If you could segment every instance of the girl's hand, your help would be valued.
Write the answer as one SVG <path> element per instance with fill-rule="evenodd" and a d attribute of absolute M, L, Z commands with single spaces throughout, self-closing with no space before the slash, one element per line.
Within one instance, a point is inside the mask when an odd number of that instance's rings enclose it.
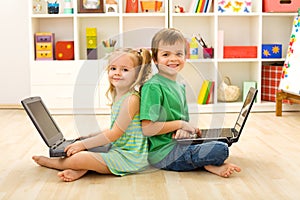
<path fill-rule="evenodd" d="M 67 156 L 70 156 L 86 149 L 82 142 L 83 141 L 76 141 L 76 142 L 71 144 L 66 147 L 64 151 L 66 152 Z"/>

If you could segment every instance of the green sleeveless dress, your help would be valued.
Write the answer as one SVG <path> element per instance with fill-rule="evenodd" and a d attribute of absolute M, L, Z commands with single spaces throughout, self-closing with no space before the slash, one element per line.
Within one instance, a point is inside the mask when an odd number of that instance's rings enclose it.
<path fill-rule="evenodd" d="M 149 165 L 147 160 L 148 154 L 148 142 L 146 137 L 142 135 L 142 130 L 139 112 L 138 114 L 136 114 L 128 127 L 121 137 L 112 143 L 111 149 L 106 153 L 101 153 L 101 155 L 109 169 L 113 174 L 123 176 L 131 173 L 135 173 L 143 170 Z M 111 122 L 111 127 L 112 127 L 119 113 L 122 104 L 125 98 L 131 95 L 136 95 L 140 97 L 138 93 L 128 93 L 123 96 L 116 102 L 112 105 Z"/>

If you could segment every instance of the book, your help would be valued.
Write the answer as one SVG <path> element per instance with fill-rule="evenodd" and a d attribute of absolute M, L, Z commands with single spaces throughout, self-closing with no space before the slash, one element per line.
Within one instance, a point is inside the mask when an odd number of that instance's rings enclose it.
<path fill-rule="evenodd" d="M 196 8 L 199 0 L 192 0 L 192 1 L 189 8 L 189 13 L 195 13 Z"/>
<path fill-rule="evenodd" d="M 208 2 L 206 7 L 205 12 L 206 13 L 210 12 L 212 3 L 213 0 L 207 0 Z"/>
<path fill-rule="evenodd" d="M 201 104 L 206 104 L 208 99 L 209 94 L 211 85 L 212 85 L 212 82 L 210 81 L 208 81 L 207 88 L 206 88 L 204 96 L 202 101 Z"/>
<path fill-rule="evenodd" d="M 203 0 L 199 0 L 198 3 L 196 10 L 196 13 L 200 13 L 201 5 L 202 7 Z"/>
<path fill-rule="evenodd" d="M 208 92 L 208 97 L 206 103 L 207 104 L 213 103 L 213 99 L 214 89 L 215 82 L 214 81 L 210 81 L 210 84 L 208 90 L 209 94 Z"/>
<path fill-rule="evenodd" d="M 204 8 L 206 3 L 208 0 L 203 0 L 200 8 L 200 13 L 203 13 L 204 12 Z"/>
<path fill-rule="evenodd" d="M 197 103 L 199 104 L 203 104 L 204 99 L 208 88 L 209 82 L 209 80 L 204 80 L 202 83 L 202 85 L 198 96 L 198 100 Z"/>

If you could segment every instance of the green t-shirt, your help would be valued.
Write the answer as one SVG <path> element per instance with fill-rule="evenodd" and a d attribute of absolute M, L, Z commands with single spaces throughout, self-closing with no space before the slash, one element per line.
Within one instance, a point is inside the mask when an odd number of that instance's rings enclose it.
<path fill-rule="evenodd" d="M 168 79 L 164 77 L 159 74 L 155 74 L 152 78 L 143 85 L 141 93 L 141 97 L 140 120 L 149 120 L 155 122 L 165 122 L 169 121 L 180 120 L 189 121 L 188 109 L 186 99 L 185 86 L 175 81 Z M 175 143 L 172 138 L 172 134 L 175 132 L 171 132 L 166 134 L 153 136 L 149 137 L 149 152 L 148 159 L 151 164 L 157 163 L 163 159 L 174 147 Z"/>

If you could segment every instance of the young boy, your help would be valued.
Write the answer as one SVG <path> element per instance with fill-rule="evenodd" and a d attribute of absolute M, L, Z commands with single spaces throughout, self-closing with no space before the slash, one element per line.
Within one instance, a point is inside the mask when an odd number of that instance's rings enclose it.
<path fill-rule="evenodd" d="M 152 40 L 152 58 L 158 69 L 158 73 L 153 76 L 150 80 L 146 82 L 142 88 L 141 99 L 140 119 L 142 120 L 143 135 L 149 136 L 149 151 L 148 160 L 154 167 L 166 170 L 179 171 L 189 171 L 201 168 L 218 175 L 222 177 L 229 177 L 234 171 L 238 172 L 242 171 L 239 167 L 233 164 L 224 162 L 228 157 L 229 152 L 228 145 L 225 143 L 215 141 L 196 145 L 184 145 L 176 143 L 173 138 L 184 138 L 193 137 L 197 134 L 201 134 L 199 129 L 192 127 L 189 122 L 189 116 L 185 93 L 185 87 L 176 81 L 178 72 L 183 69 L 185 63 L 186 47 L 186 41 L 183 35 L 179 30 L 172 29 L 163 29 L 156 33 Z"/>

